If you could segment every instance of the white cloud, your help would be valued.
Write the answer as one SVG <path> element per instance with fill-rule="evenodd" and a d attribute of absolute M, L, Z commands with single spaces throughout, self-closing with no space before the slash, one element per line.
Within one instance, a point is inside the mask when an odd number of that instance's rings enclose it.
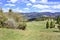
<path fill-rule="evenodd" d="M 39 9 L 40 11 L 38 12 L 60 12 L 60 4 L 54 5 L 49 5 L 43 4 L 45 5 L 41 4 L 36 4 L 31 7 L 38 9 L 37 10 Z"/>
<path fill-rule="evenodd" d="M 3 12 L 9 12 L 7 11 L 11 8 L 3 8 Z"/>
<path fill-rule="evenodd" d="M 49 1 L 47 0 L 42 0 L 39 2 L 46 3 Z"/>
<path fill-rule="evenodd" d="M 42 4 L 40 3 L 45 4 L 51 4 L 55 5 L 56 4 L 60 4 L 60 2 L 48 2 L 48 0 L 30 0 L 31 2 L 37 4 L 39 3 Z"/>
<path fill-rule="evenodd" d="M 46 10 L 42 10 L 39 12 L 53 12 L 53 10 L 49 10 L 45 9 Z"/>
<path fill-rule="evenodd" d="M 31 3 L 27 3 L 27 6 L 31 6 L 32 4 Z"/>
<path fill-rule="evenodd" d="M 24 12 L 22 9 L 21 11 L 19 7 L 16 8 L 12 10 L 15 12 Z"/>
<path fill-rule="evenodd" d="M 21 9 L 18 7 L 12 10 L 15 12 L 29 12 L 29 8 L 25 8 Z"/>
<path fill-rule="evenodd" d="M 47 5 L 37 4 L 32 6 L 33 8 L 44 9 L 60 9 L 60 4 L 54 5 Z"/>
<path fill-rule="evenodd" d="M 59 5 L 55 5 L 51 7 L 54 9 L 60 9 L 60 4 Z"/>
<path fill-rule="evenodd" d="M 23 10 L 19 10 L 16 12 L 23 12 Z"/>
<path fill-rule="evenodd" d="M 39 11 L 40 12 L 52 12 L 52 13 L 56 12 L 60 12 L 60 10 L 52 10 L 44 9 Z"/>
<path fill-rule="evenodd" d="M 15 6 L 15 4 L 5 4 L 5 6 Z"/>
<path fill-rule="evenodd" d="M 35 3 L 37 1 L 35 0 L 29 0 L 33 3 Z"/>
<path fill-rule="evenodd" d="M 36 5 L 31 6 L 37 8 L 41 9 L 50 8 L 50 6 L 46 5 L 36 4 L 38 5 Z"/>
<path fill-rule="evenodd" d="M 9 2 L 15 3 L 19 0 L 8 0 L 10 1 L 6 1 Z"/>
<path fill-rule="evenodd" d="M 29 10 L 29 8 L 24 8 L 24 10 Z"/>
<path fill-rule="evenodd" d="M 34 9 L 35 7 L 36 9 L 36 10 L 40 10 L 42 13 L 43 11 L 46 12 L 44 11 L 50 12 L 54 12 L 58 10 L 55 9 L 59 9 L 58 12 L 59 10 L 60 12 L 60 2 L 48 2 L 48 0 L 28 0 L 30 1 L 26 0 L 11 0 L 7 2 L 17 3 L 15 2 L 24 3 L 28 6 L 26 7 L 30 7 L 28 8 L 22 8 L 22 10 L 19 8 L 15 8 L 14 11 L 21 12 L 25 12 L 30 10 L 30 8 Z M 5 6 L 17 6 L 14 4 L 5 4 Z M 32 12 L 33 11 L 35 10 L 32 10 Z M 32 2 L 32 3 L 31 4 L 31 2 Z"/>
<path fill-rule="evenodd" d="M 47 0 L 29 0 L 33 3 L 47 3 L 49 1 Z"/>
<path fill-rule="evenodd" d="M 59 2 L 48 2 L 44 4 L 50 4 L 51 6 L 51 4 L 55 5 L 60 4 Z"/>

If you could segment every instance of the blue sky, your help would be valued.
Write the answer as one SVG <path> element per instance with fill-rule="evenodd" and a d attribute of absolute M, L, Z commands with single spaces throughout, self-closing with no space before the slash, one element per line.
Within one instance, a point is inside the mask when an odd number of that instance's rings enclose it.
<path fill-rule="evenodd" d="M 0 0 L 0 8 L 2 8 L 4 12 L 6 12 L 10 9 L 11 9 L 15 12 L 60 12 L 60 0 Z"/>

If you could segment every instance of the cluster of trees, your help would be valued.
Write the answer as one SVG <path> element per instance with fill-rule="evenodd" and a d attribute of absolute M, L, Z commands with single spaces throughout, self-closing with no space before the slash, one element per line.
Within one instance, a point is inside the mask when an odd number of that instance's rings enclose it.
<path fill-rule="evenodd" d="M 47 21 L 46 26 L 47 30 L 49 28 L 54 28 L 55 26 L 55 22 L 53 21 Z"/>
<path fill-rule="evenodd" d="M 58 28 L 60 31 L 60 16 L 57 16 L 57 20 L 56 18 L 57 22 L 56 23 L 58 24 Z"/>
<path fill-rule="evenodd" d="M 25 30 L 26 28 L 26 23 L 24 22 L 24 18 L 22 14 L 18 14 L 14 12 L 13 12 L 10 8 L 8 13 L 3 13 L 3 11 L 4 10 L 0 9 L 0 27 L 11 28 L 20 29 Z"/>
<path fill-rule="evenodd" d="M 60 31 L 60 16 L 57 16 L 56 21 L 54 18 L 52 22 L 51 18 L 49 22 L 49 19 L 46 23 L 46 27 L 47 29 L 50 28 L 55 28 L 56 24 L 57 26 L 57 27 Z"/>

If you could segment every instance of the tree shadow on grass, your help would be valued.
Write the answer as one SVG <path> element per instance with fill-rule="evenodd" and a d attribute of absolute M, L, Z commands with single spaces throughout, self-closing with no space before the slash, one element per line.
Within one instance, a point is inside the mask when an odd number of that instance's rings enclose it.
<path fill-rule="evenodd" d="M 60 30 L 55 30 L 52 32 L 60 32 Z"/>

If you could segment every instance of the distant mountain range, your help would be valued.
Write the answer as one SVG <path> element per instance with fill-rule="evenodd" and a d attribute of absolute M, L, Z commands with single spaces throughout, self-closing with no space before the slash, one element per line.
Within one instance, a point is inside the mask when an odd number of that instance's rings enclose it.
<path fill-rule="evenodd" d="M 60 17 L 60 12 L 54 12 L 56 13 L 48 12 L 32 12 L 28 13 L 21 13 L 22 15 L 26 15 L 24 17 L 28 19 L 37 18 L 43 16 L 43 15 L 51 17 L 51 16 L 56 17 L 59 15 Z M 18 14 L 21 14 L 17 12 L 15 12 Z"/>
<path fill-rule="evenodd" d="M 26 16 L 25 17 L 29 18 L 28 19 L 41 17 L 42 15 L 51 16 L 58 17 L 56 16 L 60 15 L 60 12 L 50 13 L 52 12 L 32 12 L 28 13 L 20 13 Z"/>

